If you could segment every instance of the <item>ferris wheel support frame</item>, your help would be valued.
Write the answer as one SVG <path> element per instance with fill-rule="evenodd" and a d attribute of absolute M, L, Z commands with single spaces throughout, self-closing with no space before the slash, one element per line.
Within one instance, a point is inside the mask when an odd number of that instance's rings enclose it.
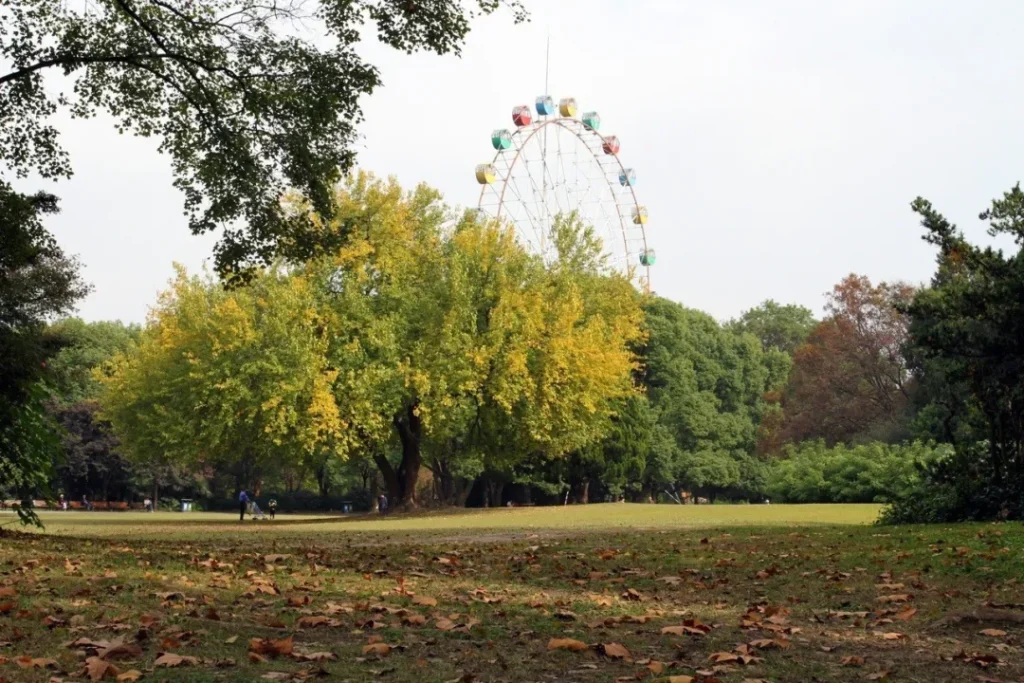
<path fill-rule="evenodd" d="M 566 124 L 567 121 L 572 121 L 585 130 L 591 131 L 595 135 L 604 139 L 598 132 L 584 123 L 572 117 L 562 117 L 545 117 L 525 126 L 519 126 L 509 135 L 516 150 L 515 154 L 507 167 L 507 171 L 501 179 L 502 187 L 499 196 L 495 218 L 500 220 L 505 200 L 505 195 L 513 169 L 525 147 L 537 133 L 551 125 L 557 125 L 576 136 L 600 167 L 602 159 L 590 146 L 579 130 Z M 627 227 L 621 211 L 617 207 L 624 246 L 624 253 L 628 256 L 630 252 L 626 235 Z M 650 292 L 650 265 L 638 264 L 644 268 L 644 290 Z M 639 211 L 640 206 L 632 183 L 627 183 L 634 207 Z M 626 170 L 617 153 L 604 155 L 613 157 L 621 173 L 625 175 Z M 481 207 L 489 185 L 482 185 L 477 205 Z M 648 250 L 645 228 L 640 224 L 644 253 Z M 492 165 L 502 157 L 504 150 L 497 150 L 492 160 Z M 529 129 L 528 134 L 521 139 L 521 144 L 516 144 L 518 135 Z M 614 192 L 612 182 L 608 180 L 609 188 Z M 547 182 L 546 178 L 541 178 L 545 186 Z M 544 153 L 546 164 L 546 149 Z"/>

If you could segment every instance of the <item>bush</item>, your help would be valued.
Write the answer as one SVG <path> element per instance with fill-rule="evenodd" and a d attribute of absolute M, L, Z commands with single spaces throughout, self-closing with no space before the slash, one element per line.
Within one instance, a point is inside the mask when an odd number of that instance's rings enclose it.
<path fill-rule="evenodd" d="M 989 443 L 984 441 L 960 448 L 957 452 L 948 451 L 944 456 L 922 465 L 918 473 L 918 483 L 901 494 L 883 512 L 879 522 L 883 524 L 928 523 L 943 523 L 978 520 L 1003 519 L 1018 519 L 1024 517 L 1024 496 L 1019 481 L 999 475 L 999 469 L 994 465 Z"/>
<path fill-rule="evenodd" d="M 917 442 L 901 445 L 875 443 L 851 447 L 839 445 L 829 449 L 821 440 L 789 447 L 784 457 L 773 461 L 768 469 L 766 489 L 770 497 L 781 502 L 804 503 L 851 503 L 888 502 L 905 497 L 919 487 L 924 467 L 951 453 L 949 446 L 939 446 Z"/>

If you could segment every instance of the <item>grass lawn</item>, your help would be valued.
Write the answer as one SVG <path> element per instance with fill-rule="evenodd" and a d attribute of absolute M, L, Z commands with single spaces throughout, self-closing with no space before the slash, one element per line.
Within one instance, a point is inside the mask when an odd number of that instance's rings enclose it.
<path fill-rule="evenodd" d="M 728 681 L 1024 681 L 1024 557 L 1024 530 L 1018 523 L 892 528 L 871 526 L 877 506 L 660 506 L 611 504 L 366 518 L 279 515 L 277 521 L 238 523 L 236 515 L 199 513 L 48 513 L 43 534 L 8 534 L 0 539 L 0 681 L 136 680 L 151 681 L 299 681 L 327 676 L 338 681 Z"/>

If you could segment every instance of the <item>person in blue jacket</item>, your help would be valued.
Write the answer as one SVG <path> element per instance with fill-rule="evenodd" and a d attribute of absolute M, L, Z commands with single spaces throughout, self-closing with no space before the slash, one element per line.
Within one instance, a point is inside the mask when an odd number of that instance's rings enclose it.
<path fill-rule="evenodd" d="M 240 522 L 244 520 L 244 516 L 246 512 L 249 499 L 246 491 L 242 489 L 239 495 Z"/>

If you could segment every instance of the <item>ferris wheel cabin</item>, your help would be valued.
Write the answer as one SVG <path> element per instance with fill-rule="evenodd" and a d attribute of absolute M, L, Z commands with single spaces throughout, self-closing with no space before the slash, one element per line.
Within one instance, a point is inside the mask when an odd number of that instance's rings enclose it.
<path fill-rule="evenodd" d="M 597 112 L 587 112 L 582 115 L 582 120 L 585 125 L 591 129 L 596 131 L 600 128 L 601 118 Z"/>
<path fill-rule="evenodd" d="M 627 168 L 620 172 L 619 177 L 619 184 L 624 187 L 636 185 L 636 174 L 635 170 L 631 168 Z"/>
<path fill-rule="evenodd" d="M 514 107 L 512 116 L 514 124 L 518 127 L 522 127 L 530 125 L 532 122 L 532 112 L 529 106 L 521 105 Z"/>
<path fill-rule="evenodd" d="M 656 254 L 654 249 L 645 249 L 640 255 L 640 263 L 645 266 L 649 267 L 654 265 L 656 261 Z"/>
<path fill-rule="evenodd" d="M 497 177 L 497 169 L 491 164 L 480 164 L 476 166 L 475 172 L 477 180 L 481 185 L 485 185 L 494 183 Z"/>
<path fill-rule="evenodd" d="M 645 225 L 648 221 L 648 209 L 644 206 L 638 206 L 632 209 L 632 222 L 637 225 Z"/>
<path fill-rule="evenodd" d="M 575 117 L 578 110 L 576 99 L 568 96 L 567 98 L 562 98 L 559 103 L 559 111 L 562 117 Z"/>
<path fill-rule="evenodd" d="M 620 147 L 620 142 L 617 136 L 612 135 L 604 138 L 602 148 L 605 154 L 610 155 L 618 154 Z"/>
<path fill-rule="evenodd" d="M 535 103 L 537 114 L 540 116 L 547 116 L 555 114 L 555 106 L 553 98 L 549 96 L 538 96 Z"/>
<path fill-rule="evenodd" d="M 500 151 L 509 149 L 512 145 L 511 133 L 506 129 L 493 130 L 491 137 L 492 145 L 494 149 Z"/>

